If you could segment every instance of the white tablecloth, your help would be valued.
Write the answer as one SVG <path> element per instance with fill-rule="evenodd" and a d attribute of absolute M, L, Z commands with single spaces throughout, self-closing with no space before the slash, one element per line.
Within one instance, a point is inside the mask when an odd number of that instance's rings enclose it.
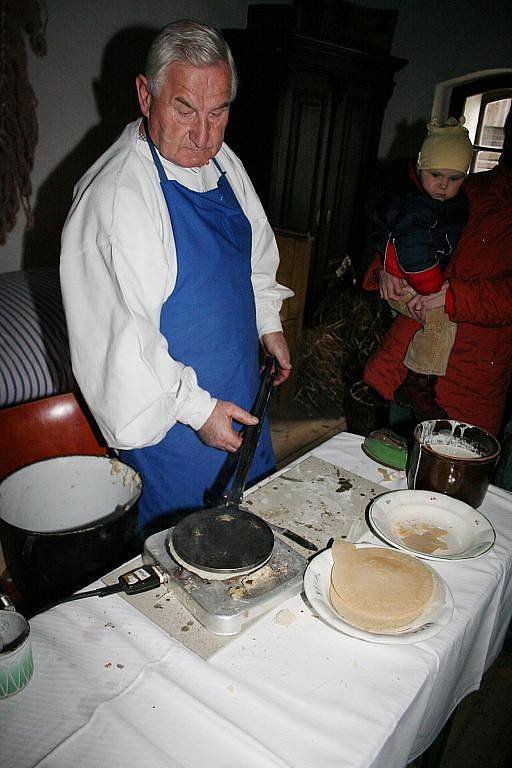
<path fill-rule="evenodd" d="M 432 563 L 452 590 L 455 606 L 452 621 L 434 638 L 414 645 L 385 645 L 363 642 L 341 634 L 315 617 L 299 595 L 290 599 L 255 622 L 207 662 L 194 655 L 117 596 L 66 604 L 31 620 L 35 674 L 27 689 L 0 703 L 0 765 L 4 768 L 53 767 L 130 768 L 144 764 L 153 768 L 265 768 L 286 766 L 296 768 L 400 768 L 429 745 L 455 706 L 465 695 L 478 687 L 483 673 L 498 654 L 512 613 L 512 495 L 491 486 L 481 509 L 492 520 L 497 532 L 496 546 L 488 554 L 468 562 Z M 312 452 L 319 457 L 380 483 L 384 473 L 360 451 L 361 438 L 343 432 Z M 388 488 L 403 487 L 403 473 L 389 472 Z M 289 623 L 279 621 L 278 612 L 288 608 Z"/>

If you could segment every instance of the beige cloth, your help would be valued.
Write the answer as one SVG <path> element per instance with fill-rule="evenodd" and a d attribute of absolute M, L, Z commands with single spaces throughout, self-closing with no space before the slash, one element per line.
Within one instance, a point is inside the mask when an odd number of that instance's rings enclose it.
<path fill-rule="evenodd" d="M 417 373 L 444 376 L 447 368 L 449 357 L 455 338 L 457 328 L 456 323 L 452 322 L 442 307 L 428 310 L 425 324 L 416 332 L 409 345 L 404 360 L 404 365 L 409 369 Z M 389 300 L 389 305 L 395 310 L 408 317 L 414 317 L 406 306 L 413 294 L 408 294 L 399 301 Z"/>

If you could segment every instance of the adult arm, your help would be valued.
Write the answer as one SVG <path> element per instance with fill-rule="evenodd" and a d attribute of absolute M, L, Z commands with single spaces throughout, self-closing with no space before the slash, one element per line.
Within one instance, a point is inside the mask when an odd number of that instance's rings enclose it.
<path fill-rule="evenodd" d="M 419 322 L 424 323 L 429 310 L 446 306 L 446 296 L 449 285 L 448 281 L 445 281 L 441 289 L 434 293 L 426 295 L 417 294 L 406 304 L 413 318 Z"/>
<path fill-rule="evenodd" d="M 198 431 L 199 438 L 208 446 L 231 452 L 236 452 L 240 447 L 242 443 L 242 436 L 232 426 L 232 420 L 245 425 L 254 425 L 258 423 L 258 418 L 247 412 L 233 403 L 217 400 L 216 404 L 210 416 Z"/>
<path fill-rule="evenodd" d="M 260 339 L 266 334 L 283 331 L 279 314 L 284 300 L 293 296 L 293 291 L 279 284 L 276 279 L 276 274 L 279 264 L 279 253 L 275 237 L 260 200 L 239 158 L 224 144 L 219 155 L 220 164 L 226 169 L 230 183 L 241 206 L 250 223 L 252 232 L 251 269 L 251 277 L 255 299 L 257 328 Z"/>
<path fill-rule="evenodd" d="M 251 266 L 251 277 L 255 299 L 257 331 L 262 345 L 267 353 L 275 356 L 281 369 L 275 383 L 280 384 L 289 377 L 292 367 L 288 346 L 282 330 L 280 311 L 284 300 L 293 296 L 293 291 L 279 284 L 276 279 L 276 274 L 279 264 L 279 254 L 275 236 L 256 192 L 241 162 L 225 144 L 222 151 L 222 162 L 232 167 L 229 177 L 241 206 L 251 225 L 252 237 Z"/>
<path fill-rule="evenodd" d="M 268 355 L 274 356 L 279 364 L 279 372 L 274 381 L 274 386 L 278 386 L 289 378 L 292 370 L 289 348 L 283 333 L 281 332 L 272 332 L 262 336 L 261 341 L 263 348 Z"/>
<path fill-rule="evenodd" d="M 375 255 L 373 259 L 370 263 L 364 275 L 362 282 L 362 288 L 365 290 L 370 292 L 375 291 L 380 291 L 380 274 L 383 269 L 381 261 L 378 255 Z"/>
<path fill-rule="evenodd" d="M 378 290 L 382 299 L 399 302 L 407 296 L 416 293 L 404 278 L 388 273 L 382 266 L 379 257 L 375 257 L 369 266 L 364 276 L 362 286 L 364 290 L 371 291 Z"/>
<path fill-rule="evenodd" d="M 152 163 L 146 165 L 138 164 L 134 173 L 125 172 L 120 181 L 110 176 L 95 178 L 93 172 L 80 183 L 63 234 L 61 260 L 61 286 L 68 327 L 73 369 L 77 382 L 108 444 L 117 448 L 138 448 L 158 443 L 178 420 L 198 431 L 210 416 L 217 402 L 208 392 L 200 387 L 194 370 L 173 357 L 160 330 L 160 310 L 175 286 L 176 272 L 173 243 L 168 214 L 159 188 L 154 184 Z"/>
<path fill-rule="evenodd" d="M 412 313 L 419 321 L 424 322 L 428 310 L 439 307 L 445 307 L 450 319 L 459 323 L 463 322 L 486 327 L 498 327 L 512 324 L 512 273 L 495 278 L 466 281 L 453 279 L 445 282 L 440 291 L 425 296 L 417 295 L 407 304 Z"/>
<path fill-rule="evenodd" d="M 447 302 L 450 319 L 458 323 L 463 322 L 489 327 L 512 325 L 512 268 L 502 274 L 487 278 L 464 280 L 449 277 L 452 310 Z"/>
<path fill-rule="evenodd" d="M 212 412 L 216 402 L 209 393 L 199 387 L 195 371 L 170 356 L 165 338 L 159 333 L 159 313 L 165 298 L 166 268 L 147 259 L 138 251 L 128 251 L 122 244 L 105 241 L 97 251 L 86 250 L 75 254 L 64 253 L 61 259 L 61 281 L 75 378 L 108 444 L 112 447 L 129 449 L 158 443 L 179 419 L 199 429 Z"/>
<path fill-rule="evenodd" d="M 407 281 L 403 278 L 398 277 L 389 273 L 385 269 L 381 269 L 378 275 L 380 297 L 386 300 L 399 301 L 404 298 L 407 294 L 414 292 L 408 285 Z"/>

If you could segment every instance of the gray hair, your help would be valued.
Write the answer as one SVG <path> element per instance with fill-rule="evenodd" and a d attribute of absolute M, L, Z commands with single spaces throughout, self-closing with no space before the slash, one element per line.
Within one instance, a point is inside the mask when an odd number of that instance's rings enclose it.
<path fill-rule="evenodd" d="M 197 67 L 207 66 L 221 62 L 227 63 L 231 72 L 231 101 L 236 97 L 238 78 L 234 61 L 229 47 L 219 31 L 191 20 L 181 20 L 172 23 L 163 28 L 154 40 L 149 50 L 146 62 L 146 75 L 149 93 L 157 94 L 163 82 L 165 70 L 170 63 L 177 61 L 184 62 Z"/>

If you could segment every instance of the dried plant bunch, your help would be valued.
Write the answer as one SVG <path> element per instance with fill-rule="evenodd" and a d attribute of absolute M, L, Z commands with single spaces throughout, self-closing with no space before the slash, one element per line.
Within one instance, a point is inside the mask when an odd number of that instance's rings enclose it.
<path fill-rule="evenodd" d="M 24 33 L 28 36 L 32 51 L 39 56 L 46 54 L 45 31 L 46 22 L 42 20 L 40 3 L 36 0 L 1 0 L 0 5 L 0 245 L 5 243 L 7 235 L 14 227 L 20 206 L 24 208 L 28 226 L 32 224 L 30 197 L 32 192 L 31 177 L 38 134 L 36 111 L 37 102 L 28 78 Z"/>
<path fill-rule="evenodd" d="M 338 270 L 329 283 L 324 297 L 317 309 L 311 327 L 304 329 L 297 369 L 297 391 L 294 400 L 314 413 L 343 415 L 346 395 L 351 385 L 362 377 L 365 363 L 380 344 L 392 318 L 388 305 L 376 295 L 364 292 L 355 282 L 350 273 Z"/>

